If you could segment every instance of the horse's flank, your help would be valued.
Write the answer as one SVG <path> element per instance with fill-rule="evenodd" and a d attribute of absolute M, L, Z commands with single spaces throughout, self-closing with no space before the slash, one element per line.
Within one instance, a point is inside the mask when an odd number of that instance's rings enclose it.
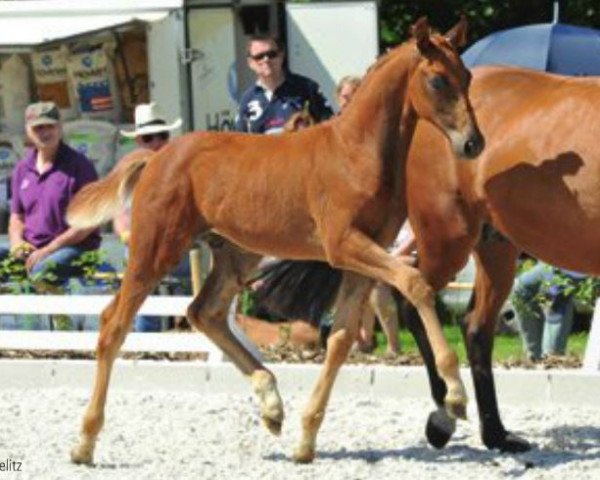
<path fill-rule="evenodd" d="M 516 244 L 531 254 L 554 264 L 579 271 L 600 274 L 600 164 L 600 111 L 600 79 L 565 77 L 513 69 L 494 69 L 481 72 L 481 78 L 473 92 L 474 98 L 479 99 L 484 91 L 513 92 L 512 99 L 494 109 L 481 109 L 481 121 L 492 147 L 482 158 L 477 186 L 488 213 L 495 226 Z M 504 114 L 508 121 L 500 124 L 493 117 Z M 577 247 L 573 249 L 573 239 L 577 239 Z"/>

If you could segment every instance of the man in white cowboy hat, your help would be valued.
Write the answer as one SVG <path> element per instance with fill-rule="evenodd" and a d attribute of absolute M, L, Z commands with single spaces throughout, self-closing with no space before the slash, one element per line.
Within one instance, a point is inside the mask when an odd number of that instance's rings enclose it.
<path fill-rule="evenodd" d="M 121 130 L 121 134 L 126 137 L 135 139 L 136 143 L 141 147 L 150 149 L 156 151 L 166 144 L 170 136 L 170 132 L 180 127 L 182 123 L 181 118 L 168 125 L 155 102 L 147 104 L 141 104 L 136 107 L 134 115 L 135 127 L 134 131 L 127 131 Z"/>
<path fill-rule="evenodd" d="M 157 151 L 163 147 L 169 140 L 171 132 L 179 128 L 182 123 L 180 118 L 168 124 L 155 102 L 136 106 L 134 114 L 135 129 L 131 131 L 120 130 L 123 136 L 134 139 L 136 144 L 140 147 Z M 113 221 L 113 230 L 126 246 L 129 240 L 131 217 L 129 207 L 117 214 Z M 138 316 L 135 321 L 135 331 L 159 331 L 161 327 L 160 317 Z M 190 275 L 189 261 L 187 255 L 172 274 L 176 277 L 189 279 Z"/>

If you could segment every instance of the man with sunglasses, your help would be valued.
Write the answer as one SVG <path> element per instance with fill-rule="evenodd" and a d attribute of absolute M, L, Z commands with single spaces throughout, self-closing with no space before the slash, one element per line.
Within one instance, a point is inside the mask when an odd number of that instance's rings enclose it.
<path fill-rule="evenodd" d="M 171 131 L 178 129 L 182 123 L 180 118 L 169 125 L 155 102 L 147 104 L 141 104 L 136 106 L 134 114 L 135 129 L 131 131 L 120 130 L 123 136 L 134 139 L 135 143 L 141 148 L 157 151 L 169 142 Z M 131 216 L 129 208 L 126 208 L 113 219 L 113 230 L 126 246 L 129 241 Z M 161 317 L 141 315 L 135 318 L 134 330 L 140 332 L 146 332 L 161 331 Z M 189 258 L 185 256 L 175 271 L 170 273 L 175 277 L 190 279 L 190 269 Z"/>
<path fill-rule="evenodd" d="M 180 127 L 182 123 L 181 119 L 177 119 L 173 123 L 168 124 L 165 119 L 156 103 L 152 102 L 147 104 L 140 104 L 136 106 L 134 114 L 135 129 L 130 131 L 122 130 L 119 132 L 125 137 L 133 139 L 137 146 L 155 151 L 161 149 L 168 141 L 170 137 L 170 132 Z M 128 244 L 130 229 L 130 213 L 128 208 L 119 214 L 113 221 L 113 229 L 124 244 Z"/>
<path fill-rule="evenodd" d="M 250 38 L 247 43 L 247 59 L 249 68 L 256 74 L 257 80 L 243 95 L 241 99 L 235 127 L 237 131 L 253 133 L 281 133 L 286 122 L 295 113 L 302 110 L 307 104 L 310 115 L 318 122 L 329 118 L 334 114 L 321 92 L 317 83 L 310 79 L 290 72 L 284 69 L 285 52 L 282 44 L 277 37 L 269 35 L 257 35 Z"/>
<path fill-rule="evenodd" d="M 156 103 L 152 102 L 147 104 L 140 104 L 136 106 L 134 114 L 135 129 L 131 131 L 121 130 L 121 135 L 133 139 L 139 147 L 157 151 L 168 142 L 170 136 L 170 132 L 180 127 L 182 123 L 181 119 L 177 119 L 173 123 L 168 124 L 165 119 Z"/>

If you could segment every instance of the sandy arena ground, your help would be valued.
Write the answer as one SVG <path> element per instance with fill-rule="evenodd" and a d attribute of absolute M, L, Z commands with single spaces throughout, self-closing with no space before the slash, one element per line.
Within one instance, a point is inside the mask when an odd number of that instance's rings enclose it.
<path fill-rule="evenodd" d="M 285 396 L 287 418 L 281 437 L 271 437 L 260 424 L 256 405 L 252 395 L 201 394 L 157 392 L 141 393 L 116 389 L 110 392 L 105 428 L 98 444 L 95 467 L 76 466 L 69 463 L 69 451 L 77 437 L 80 422 L 89 394 L 89 389 L 46 388 L 40 389 L 6 388 L 0 390 L 0 460 L 22 462 L 21 472 L 0 472 L 0 478 L 63 479 L 320 479 L 334 480 L 386 478 L 417 479 L 443 478 L 449 480 L 486 479 L 600 479 L 600 408 L 577 408 L 561 406 L 529 407 L 504 406 L 503 413 L 506 425 L 537 444 L 537 449 L 525 454 L 511 455 L 487 451 L 479 439 L 476 413 L 470 406 L 469 421 L 460 423 L 454 438 L 445 450 L 437 451 L 428 446 L 424 437 L 424 423 L 432 405 L 429 400 L 379 399 L 368 393 L 334 396 L 319 438 L 318 457 L 312 465 L 294 465 L 290 456 L 300 432 L 299 419 L 306 397 Z"/>

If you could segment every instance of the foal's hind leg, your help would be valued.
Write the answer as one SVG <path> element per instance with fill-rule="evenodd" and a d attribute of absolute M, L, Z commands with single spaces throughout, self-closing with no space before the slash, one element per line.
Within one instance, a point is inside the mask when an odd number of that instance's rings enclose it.
<path fill-rule="evenodd" d="M 101 325 L 96 353 L 97 359 L 97 368 L 93 393 L 84 416 L 79 444 L 71 450 L 71 458 L 74 463 L 83 464 L 91 464 L 97 437 L 104 423 L 104 412 L 112 366 L 126 335 L 129 331 L 135 314 L 147 296 L 158 283 L 162 275 L 148 272 L 141 276 L 134 274 L 128 269 L 119 292 L 110 304 L 101 314 Z"/>
<path fill-rule="evenodd" d="M 395 305 L 389 285 L 378 283 L 373 289 L 369 296 L 369 304 L 375 313 L 386 336 L 387 340 L 387 355 L 396 355 L 400 352 L 400 348 L 398 336 L 398 317 Z"/>
<path fill-rule="evenodd" d="M 134 316 L 146 298 L 166 273 L 176 266 L 184 252 L 190 247 L 196 234 L 200 231 L 201 226 L 191 204 L 185 201 L 173 202 L 173 197 L 154 198 L 152 202 L 134 201 L 132 214 L 132 235 L 130 241 L 130 255 L 121 288 L 115 298 L 101 315 L 101 325 L 96 353 L 97 357 L 97 368 L 93 393 L 84 417 L 80 441 L 71 454 L 72 461 L 76 463 L 91 463 L 97 436 L 102 427 L 104 419 L 104 411 L 112 366 L 126 335 L 130 330 Z M 176 195 L 185 195 L 184 189 L 174 189 Z M 153 222 L 143 222 L 144 218 L 161 219 Z"/>
<path fill-rule="evenodd" d="M 326 357 L 317 383 L 302 417 L 302 437 L 293 457 L 296 462 L 303 463 L 311 462 L 315 457 L 316 437 L 325 414 L 325 410 L 339 369 L 347 357 L 349 351 L 357 335 L 360 322 L 368 295 L 374 283 L 369 279 L 346 271 L 344 277 L 336 303 L 337 310 L 333 330 L 328 338 Z"/>
<path fill-rule="evenodd" d="M 208 242 L 213 253 L 213 267 L 201 291 L 196 297 L 188 309 L 188 319 L 190 323 L 203 332 L 226 353 L 241 371 L 249 377 L 259 401 L 262 419 L 268 429 L 275 434 L 280 433 L 284 416 L 283 405 L 277 387 L 274 375 L 255 358 L 232 333 L 227 322 L 227 313 L 232 300 L 241 288 L 245 280 L 258 264 L 261 257 L 241 250 L 229 242 L 217 236 L 211 236 Z"/>

